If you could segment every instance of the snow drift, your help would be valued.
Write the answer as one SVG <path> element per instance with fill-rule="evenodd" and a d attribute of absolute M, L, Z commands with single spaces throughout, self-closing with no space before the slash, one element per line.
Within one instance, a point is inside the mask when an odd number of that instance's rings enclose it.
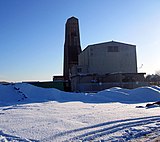
<path fill-rule="evenodd" d="M 77 101 L 88 103 L 107 103 L 111 102 L 132 103 L 140 103 L 158 101 L 160 100 L 160 87 L 156 86 L 148 87 L 144 87 L 133 89 L 125 89 L 116 87 L 104 90 L 97 93 L 78 93 L 66 92 L 55 89 L 49 89 L 37 87 L 26 83 L 15 83 L 17 84 L 1 85 L 0 86 L 0 106 L 20 103 L 30 103 L 39 102 L 56 101 L 60 102 Z"/>

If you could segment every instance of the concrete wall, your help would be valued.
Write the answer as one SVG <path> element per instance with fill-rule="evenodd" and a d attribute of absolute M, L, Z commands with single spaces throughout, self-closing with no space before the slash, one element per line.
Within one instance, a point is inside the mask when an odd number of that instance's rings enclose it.
<path fill-rule="evenodd" d="M 93 91 L 97 90 L 98 92 L 101 88 L 102 90 L 104 89 L 112 87 L 118 87 L 129 88 L 133 88 L 140 87 L 144 85 L 147 85 L 147 82 L 145 82 L 144 73 L 115 73 L 111 74 L 113 73 L 104 75 L 92 74 L 82 74 L 76 75 L 71 77 L 71 90 L 73 91 L 77 91 L 81 92 L 86 91 Z"/>
<path fill-rule="evenodd" d="M 78 91 L 81 92 L 96 92 L 100 91 L 114 87 L 119 87 L 124 88 L 131 89 L 144 86 L 148 86 L 150 84 L 147 82 L 137 82 L 139 83 L 133 82 L 121 82 L 123 83 L 119 82 L 114 82 L 112 83 L 101 83 L 103 84 L 97 83 L 83 83 L 77 84 L 77 88 L 76 89 L 78 93 Z"/>
<path fill-rule="evenodd" d="M 89 45 L 79 56 L 79 65 L 82 66 L 87 66 L 88 68 L 88 72 L 86 73 L 94 73 L 103 74 L 115 72 L 130 73 L 137 73 L 137 65 L 136 50 L 136 46 L 112 41 L 110 42 L 102 43 L 93 45 Z"/>
<path fill-rule="evenodd" d="M 51 81 L 47 82 L 25 82 L 35 86 L 45 88 L 54 88 L 64 91 L 65 90 L 64 86 L 64 82 L 54 82 Z"/>

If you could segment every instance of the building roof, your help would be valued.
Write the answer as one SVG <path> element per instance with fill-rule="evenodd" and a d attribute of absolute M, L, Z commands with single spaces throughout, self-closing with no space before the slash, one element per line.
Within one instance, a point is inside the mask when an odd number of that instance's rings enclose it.
<path fill-rule="evenodd" d="M 98 46 L 107 44 L 114 43 L 122 45 L 135 46 L 137 45 L 135 45 L 126 43 L 114 41 L 113 40 L 111 41 L 105 42 L 93 44 L 92 45 L 88 45 L 83 51 L 90 47 Z"/>

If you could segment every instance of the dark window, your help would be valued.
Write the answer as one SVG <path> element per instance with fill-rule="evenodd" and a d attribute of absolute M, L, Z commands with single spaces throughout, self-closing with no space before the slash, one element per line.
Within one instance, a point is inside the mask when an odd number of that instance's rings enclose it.
<path fill-rule="evenodd" d="M 77 70 L 78 73 L 81 73 L 82 71 L 81 67 L 80 69 L 79 67 Z"/>
<path fill-rule="evenodd" d="M 108 52 L 119 52 L 118 46 L 108 46 Z"/>

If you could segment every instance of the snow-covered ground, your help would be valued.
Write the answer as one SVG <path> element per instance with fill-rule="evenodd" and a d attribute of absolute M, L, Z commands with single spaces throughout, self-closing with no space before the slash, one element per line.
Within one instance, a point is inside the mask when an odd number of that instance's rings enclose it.
<path fill-rule="evenodd" d="M 150 141 L 160 135 L 160 106 L 156 105 L 146 108 L 146 104 L 151 102 L 160 101 L 160 87 L 155 86 L 151 87 L 144 87 L 131 90 L 119 88 L 112 88 L 96 93 L 69 93 L 53 89 L 46 89 L 37 87 L 23 83 L 16 83 L 18 84 L 0 85 L 0 141 L 5 142 L 38 142 L 36 141 L 45 142 L 78 141 L 107 141 L 118 141 Z"/>

